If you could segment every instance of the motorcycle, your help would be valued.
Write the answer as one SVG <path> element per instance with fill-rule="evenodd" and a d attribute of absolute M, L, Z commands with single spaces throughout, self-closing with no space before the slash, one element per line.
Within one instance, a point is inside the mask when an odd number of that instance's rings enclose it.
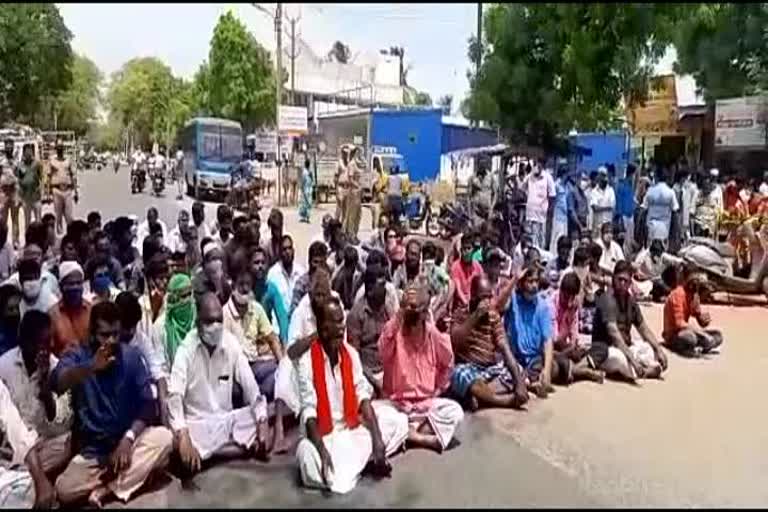
<path fill-rule="evenodd" d="M 442 205 L 437 219 L 437 223 L 441 228 L 439 236 L 446 240 L 450 240 L 460 233 L 467 232 L 472 225 L 473 219 L 470 206 L 460 202 L 455 205 L 447 204 Z"/>
<path fill-rule="evenodd" d="M 144 164 L 134 163 L 132 167 L 131 174 L 131 188 L 132 194 L 140 193 L 144 191 L 146 178 L 146 171 L 144 168 Z"/>
<path fill-rule="evenodd" d="M 736 235 L 749 243 L 751 255 L 751 263 L 748 277 L 735 276 L 733 271 L 736 252 L 733 246 L 729 243 L 720 243 L 710 239 L 701 237 L 691 237 L 680 251 L 679 256 L 683 258 L 684 262 L 705 273 L 708 281 L 708 287 L 711 292 L 723 292 L 744 295 L 756 295 L 765 294 L 768 298 L 768 228 L 768 224 L 763 224 L 759 234 L 756 234 L 751 222 L 747 221 L 737 228 Z"/>
<path fill-rule="evenodd" d="M 159 197 L 164 190 L 165 186 L 165 178 L 164 169 L 155 167 L 153 170 L 151 175 L 152 183 L 152 189 L 154 194 Z"/>
<path fill-rule="evenodd" d="M 432 210 L 431 199 L 428 194 L 423 196 L 425 198 L 422 205 L 422 194 L 414 194 L 408 201 L 405 206 L 405 219 L 411 231 L 418 231 L 424 223 L 426 235 L 432 237 L 436 237 L 440 235 L 441 227 L 437 219 Z"/>

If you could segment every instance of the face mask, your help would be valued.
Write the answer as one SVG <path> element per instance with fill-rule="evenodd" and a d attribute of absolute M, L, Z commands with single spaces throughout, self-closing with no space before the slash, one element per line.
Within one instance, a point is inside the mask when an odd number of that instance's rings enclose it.
<path fill-rule="evenodd" d="M 34 300 L 40 295 L 41 289 L 41 279 L 35 279 L 37 280 L 25 281 L 23 284 L 23 293 L 24 297 L 28 300 Z"/>
<path fill-rule="evenodd" d="M 200 335 L 201 341 L 210 347 L 214 348 L 220 345 L 223 337 L 223 324 L 219 321 L 214 323 L 203 326 Z"/>
<path fill-rule="evenodd" d="M 232 297 L 235 303 L 240 306 L 245 306 L 250 302 L 252 295 L 250 292 L 244 294 L 239 292 L 238 290 L 233 290 Z"/>
<path fill-rule="evenodd" d="M 78 306 L 82 303 L 83 287 L 73 287 L 63 290 L 62 291 L 62 298 L 65 304 L 69 306 Z"/>
<path fill-rule="evenodd" d="M 589 185 L 589 181 L 587 180 L 582 180 L 579 182 L 579 186 L 581 190 L 585 190 L 587 189 Z"/>
<path fill-rule="evenodd" d="M 95 293 L 100 295 L 106 293 L 110 288 L 112 283 L 111 278 L 107 275 L 98 275 L 93 278 L 92 285 L 92 291 Z"/>

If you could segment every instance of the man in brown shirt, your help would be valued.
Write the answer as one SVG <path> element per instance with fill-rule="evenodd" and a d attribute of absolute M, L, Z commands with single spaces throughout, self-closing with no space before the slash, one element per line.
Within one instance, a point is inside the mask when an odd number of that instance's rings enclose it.
<path fill-rule="evenodd" d="M 373 387 L 377 396 L 381 396 L 383 372 L 382 362 L 379 353 L 378 342 L 385 325 L 396 312 L 388 309 L 386 303 L 386 278 L 383 268 L 374 265 L 367 268 L 363 276 L 365 295 L 355 302 L 347 318 L 347 340 L 349 344 L 356 348 L 360 355 L 364 374 Z"/>
<path fill-rule="evenodd" d="M 471 409 L 476 409 L 480 406 L 489 407 L 520 407 L 529 399 L 522 370 L 513 355 L 507 340 L 501 317 L 492 305 L 493 295 L 493 287 L 485 275 L 481 274 L 474 277 L 471 283 L 471 292 L 469 306 L 469 316 L 460 324 L 453 327 L 451 338 L 456 362 L 451 379 L 451 389 L 458 399 L 467 401 Z"/>
<path fill-rule="evenodd" d="M 56 154 L 55 158 L 50 160 L 49 165 L 49 183 L 51 184 L 52 190 L 57 231 L 63 233 L 65 229 L 73 219 L 74 204 L 78 201 L 77 182 L 76 176 L 71 161 L 65 157 L 63 144 L 59 141 L 57 141 L 55 150 Z"/>

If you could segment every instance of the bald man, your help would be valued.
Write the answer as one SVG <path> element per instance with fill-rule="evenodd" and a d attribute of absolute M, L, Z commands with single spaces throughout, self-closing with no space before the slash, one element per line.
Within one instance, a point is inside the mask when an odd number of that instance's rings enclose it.
<path fill-rule="evenodd" d="M 463 417 L 462 407 L 456 402 L 440 396 L 449 388 L 454 358 L 449 336 L 439 332 L 428 316 L 429 295 L 425 287 L 412 285 L 407 288 L 401 309 L 385 326 L 379 341 L 379 350 L 383 368 L 383 396 L 399 410 L 408 415 L 410 422 L 408 440 L 413 446 L 433 449 L 439 453 L 448 448 Z"/>
<path fill-rule="evenodd" d="M 237 449 L 243 454 L 251 454 L 266 459 L 267 447 L 267 410 L 265 397 L 261 394 L 247 360 L 237 339 L 223 328 L 223 310 L 218 298 L 214 293 L 208 292 L 199 298 L 197 306 L 197 328 L 191 331 L 177 350 L 168 387 L 168 403 L 170 424 L 178 443 L 178 448 L 183 465 L 190 474 L 199 472 L 202 462 L 230 447 Z M 234 409 L 232 399 L 235 382 L 241 387 L 245 407 Z"/>

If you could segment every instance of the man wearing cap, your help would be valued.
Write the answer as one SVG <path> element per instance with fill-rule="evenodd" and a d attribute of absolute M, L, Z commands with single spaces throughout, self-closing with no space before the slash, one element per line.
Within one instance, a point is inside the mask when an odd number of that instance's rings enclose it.
<path fill-rule="evenodd" d="M 597 176 L 597 186 L 592 189 L 590 196 L 590 207 L 593 213 L 593 220 L 592 229 L 593 235 L 599 234 L 601 226 L 606 223 L 612 223 L 613 219 L 613 215 L 616 205 L 616 200 L 614 190 L 608 182 L 608 172 L 606 166 L 599 166 Z"/>
<path fill-rule="evenodd" d="M 49 312 L 51 317 L 53 334 L 51 351 L 54 355 L 58 356 L 69 348 L 78 347 L 87 340 L 90 317 L 91 303 L 83 297 L 84 279 L 84 273 L 82 268 L 77 262 L 65 261 L 60 264 L 59 271 L 60 287 L 62 298 Z"/>
<path fill-rule="evenodd" d="M 79 201 L 77 187 L 77 178 L 71 162 L 64 154 L 64 147 L 62 141 L 57 141 L 55 149 L 56 153 L 55 158 L 51 159 L 49 163 L 49 182 L 53 190 L 53 195 L 54 209 L 56 216 L 56 224 L 58 233 L 64 232 L 66 226 L 72 221 L 75 202 Z"/>

